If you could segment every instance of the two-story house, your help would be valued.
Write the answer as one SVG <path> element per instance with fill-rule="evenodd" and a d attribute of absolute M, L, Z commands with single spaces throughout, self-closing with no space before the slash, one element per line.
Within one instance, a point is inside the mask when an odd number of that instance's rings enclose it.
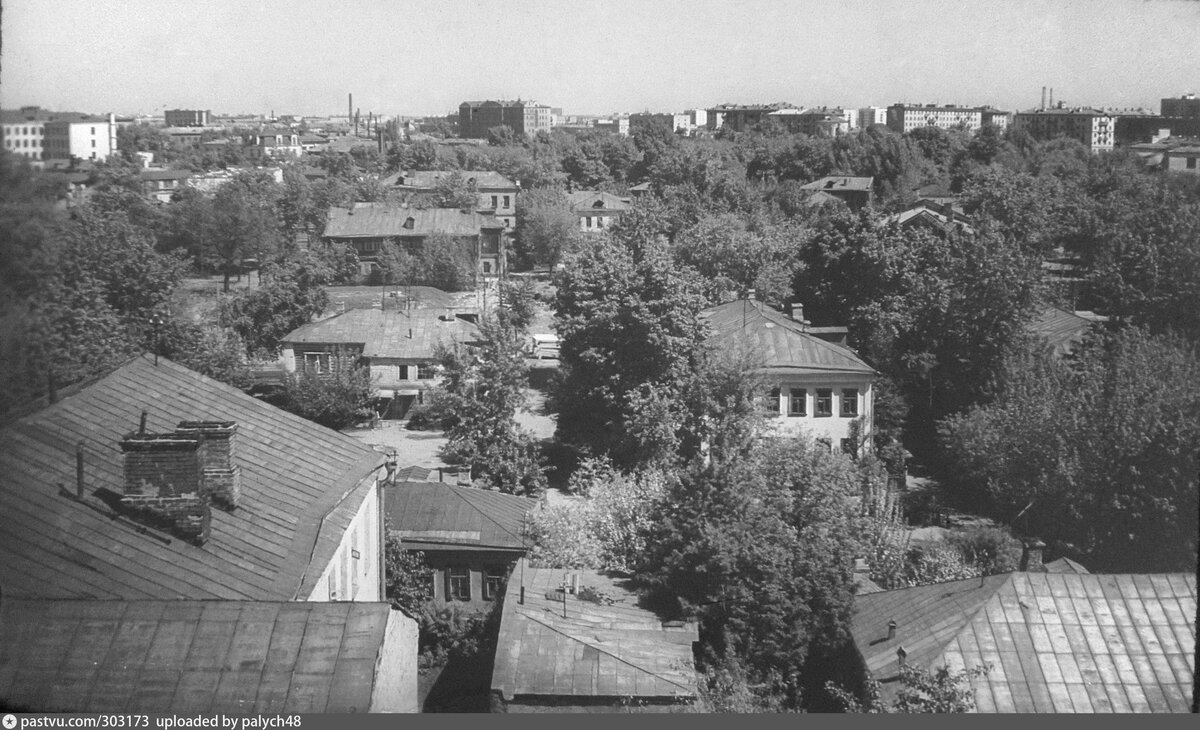
<path fill-rule="evenodd" d="M 488 214 L 503 222 L 506 228 L 514 228 L 516 221 L 516 206 L 520 188 L 519 184 L 495 171 L 456 171 L 421 171 L 401 172 L 384 179 L 385 184 L 390 183 L 397 191 L 421 194 L 431 194 L 451 176 L 457 176 L 477 193 L 479 201 L 477 211 Z"/>
<path fill-rule="evenodd" d="M 424 392 L 437 384 L 438 346 L 450 347 L 456 343 L 470 345 L 481 341 L 482 335 L 475 324 L 444 309 L 409 308 L 405 309 L 353 309 L 321 321 L 300 326 L 282 339 L 284 368 L 289 372 L 306 371 L 321 375 L 341 367 L 363 365 L 369 368 L 378 412 L 386 419 L 400 419 L 405 417 L 413 404 L 423 402 Z"/>
<path fill-rule="evenodd" d="M 473 252 L 479 277 L 496 278 L 504 272 L 506 264 L 504 223 L 489 214 L 453 208 L 419 208 L 378 203 L 355 203 L 352 208 L 331 208 L 323 238 L 329 242 L 351 245 L 357 252 L 364 275 L 376 268 L 379 255 L 389 240 L 410 247 L 420 246 L 431 236 L 442 234 L 467 245 Z"/>
<path fill-rule="evenodd" d="M 633 207 L 630 197 L 623 197 L 600 191 L 577 191 L 566 194 L 574 214 L 578 217 L 580 230 L 584 232 L 598 232 L 612 226 L 624 213 Z"/>
<path fill-rule="evenodd" d="M 804 320 L 800 305 L 793 305 L 794 316 L 790 317 L 752 298 L 744 298 L 704 310 L 700 316 L 710 329 L 709 346 L 736 350 L 753 356 L 755 372 L 769 382 L 762 402 L 769 417 L 770 433 L 779 436 L 795 436 L 805 433 L 834 449 L 854 456 L 870 451 L 873 432 L 873 385 L 877 372 L 844 343 L 846 329 L 841 327 L 813 327 Z"/>
<path fill-rule="evenodd" d="M 187 170 L 153 169 L 146 168 L 138 171 L 142 185 L 143 193 L 149 198 L 157 202 L 164 203 L 170 202 L 174 194 L 180 190 L 188 183 L 191 173 Z"/>

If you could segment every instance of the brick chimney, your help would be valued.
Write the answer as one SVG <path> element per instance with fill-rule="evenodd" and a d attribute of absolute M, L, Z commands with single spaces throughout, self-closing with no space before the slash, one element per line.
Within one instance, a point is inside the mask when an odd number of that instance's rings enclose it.
<path fill-rule="evenodd" d="M 122 507 L 134 515 L 152 522 L 164 523 L 179 536 L 201 544 L 208 539 L 211 517 L 208 496 L 205 490 L 201 459 L 203 437 L 198 435 L 170 433 L 158 434 L 139 431 L 125 436 L 120 443 L 124 456 L 124 477 Z"/>
<path fill-rule="evenodd" d="M 185 421 L 178 424 L 175 433 L 181 436 L 202 436 L 200 454 L 203 488 L 213 501 L 231 510 L 236 509 L 240 496 L 240 467 L 237 462 L 237 423 L 224 421 Z"/>
<path fill-rule="evenodd" d="M 1032 572 L 1043 573 L 1048 572 L 1043 561 L 1043 552 L 1046 546 L 1043 542 L 1035 538 L 1035 539 L 1024 541 L 1020 569 L 1026 572 Z"/>

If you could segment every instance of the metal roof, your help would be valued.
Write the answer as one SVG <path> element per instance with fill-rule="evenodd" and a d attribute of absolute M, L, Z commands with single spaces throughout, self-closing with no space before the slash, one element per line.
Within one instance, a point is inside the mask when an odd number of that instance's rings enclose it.
<path fill-rule="evenodd" d="M 1044 306 L 1029 326 L 1033 334 L 1044 339 L 1052 352 L 1059 356 L 1070 353 L 1096 322 L 1074 313 L 1051 306 Z"/>
<path fill-rule="evenodd" d="M 695 624 L 666 627 L 659 616 L 637 605 L 638 596 L 627 588 L 626 581 L 594 571 L 566 571 L 579 574 L 581 587 L 593 588 L 613 600 L 613 604 L 586 601 L 569 594 L 564 600 L 546 597 L 562 585 L 564 570 L 532 567 L 522 558 L 513 570 L 507 584 L 491 686 L 508 701 L 521 696 L 592 697 L 695 700 L 698 688 L 691 644 L 699 639 Z M 519 602 L 520 586 L 524 586 L 524 604 Z"/>
<path fill-rule="evenodd" d="M 391 606 L 385 603 L 335 603 L 297 602 L 22 600 L 5 597 L 0 607 L 0 695 L 8 707 L 47 712 L 229 713 L 233 714 L 363 712 L 369 711 Z"/>
<path fill-rule="evenodd" d="M 489 215 L 481 214 L 473 210 L 464 210 L 453 208 L 435 208 L 425 209 L 358 203 L 351 209 L 332 207 L 324 234 L 326 238 L 423 237 L 438 233 L 454 236 L 478 236 L 482 229 L 503 229 L 505 223 Z"/>
<path fill-rule="evenodd" d="M 864 362 L 849 348 L 829 342 L 805 331 L 801 324 L 760 302 L 742 299 L 725 303 L 703 311 L 700 316 L 709 324 L 711 332 L 708 342 L 720 346 L 739 346 L 760 358 L 760 368 L 766 372 L 789 373 L 859 373 L 865 375 L 874 375 L 876 371 Z"/>
<path fill-rule="evenodd" d="M 527 549 L 522 534 L 526 516 L 537 504 L 536 500 L 469 486 L 461 486 L 439 482 L 400 482 L 387 489 L 386 506 L 392 529 L 399 532 L 404 543 L 422 543 L 420 549 L 433 549 L 463 545 L 477 548 L 488 547 L 523 551 Z"/>
<path fill-rule="evenodd" d="M 433 189 L 441 182 L 442 178 L 454 174 L 459 174 L 465 183 L 473 181 L 479 190 L 500 189 L 510 189 L 515 191 L 519 188 L 514 181 L 495 171 L 457 170 L 447 171 L 413 171 L 398 174 L 395 184 L 402 186 L 421 189 Z"/>
<path fill-rule="evenodd" d="M 801 190 L 817 190 L 834 193 L 844 191 L 871 191 L 873 183 L 873 177 L 835 176 L 827 176 L 801 186 Z"/>
<path fill-rule="evenodd" d="M 436 360 L 438 343 L 449 346 L 455 343 L 471 343 L 480 341 L 482 336 L 478 327 L 473 323 L 452 315 L 448 321 L 441 318 L 447 314 L 444 310 L 430 309 L 389 310 L 369 309 L 352 309 L 324 320 L 301 326 L 281 339 L 284 343 L 296 345 L 306 344 L 351 345 L 363 346 L 363 357 L 429 361 Z"/>
<path fill-rule="evenodd" d="M 631 209 L 632 205 L 629 198 L 617 196 L 606 192 L 598 191 L 578 191 L 567 194 L 567 198 L 571 206 L 578 215 L 598 214 L 598 212 L 611 211 L 621 212 Z"/>
<path fill-rule="evenodd" d="M 908 664 L 929 669 L 946 664 L 952 671 L 991 664 L 989 673 L 972 681 L 979 712 L 1188 712 L 1191 701 L 1195 650 L 1196 578 L 1188 574 L 1108 575 L 1016 572 L 858 596 L 855 600 L 852 634 L 869 672 L 883 683 L 885 699 L 896 694 L 898 669 L 897 648 L 904 647 Z M 889 620 L 897 623 L 895 637 L 887 639 Z"/>
<path fill-rule="evenodd" d="M 71 598 L 289 600 L 308 597 L 335 552 L 353 516 L 374 486 L 373 472 L 382 465 L 384 457 L 358 441 L 267 404 L 240 391 L 162 358 L 143 355 L 49 406 L 0 428 L 0 513 L 6 517 L 0 536 L 0 582 L 5 597 Z M 119 439 L 137 429 L 144 410 L 150 432 L 170 432 L 182 421 L 233 421 L 238 424 L 237 462 L 241 470 L 241 498 L 235 511 L 213 508 L 210 539 L 201 547 L 116 518 L 106 498 L 123 493 L 124 471 Z M 75 500 L 77 442 L 84 449 L 85 499 Z"/>

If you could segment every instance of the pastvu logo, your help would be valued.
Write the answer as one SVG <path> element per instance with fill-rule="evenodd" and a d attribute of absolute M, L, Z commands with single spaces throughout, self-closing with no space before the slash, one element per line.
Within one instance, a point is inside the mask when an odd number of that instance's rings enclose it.
<path fill-rule="evenodd" d="M 3 727 L 7 730 L 11 730 L 16 727 L 17 723 L 17 719 L 14 715 L 10 714 L 6 714 L 3 718 Z"/>

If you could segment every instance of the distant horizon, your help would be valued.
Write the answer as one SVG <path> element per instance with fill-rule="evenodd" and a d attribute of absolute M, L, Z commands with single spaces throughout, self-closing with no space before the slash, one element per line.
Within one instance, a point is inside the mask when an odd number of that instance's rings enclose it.
<path fill-rule="evenodd" d="M 992 106 L 1009 112 L 1038 108 L 1044 85 L 1069 106 L 1159 110 L 1160 100 L 1200 92 L 1199 3 L 1188 0 L 1062 0 L 1048 5 L 1030 0 L 1000 2 L 931 0 L 860 0 L 844 4 L 798 0 L 611 0 L 599 5 L 570 5 L 564 0 L 514 0 L 502 6 L 482 0 L 400 0 L 388 1 L 267 0 L 255 5 L 219 0 L 166 4 L 144 0 L 10 0 L 4 6 L 0 85 L 6 110 L 24 106 L 125 116 L 156 115 L 167 109 L 206 109 L 218 114 L 342 116 L 350 92 L 363 116 L 441 116 L 455 111 L 463 100 L 528 99 L 580 116 L 681 111 L 724 104 L 789 102 L 801 107 L 886 107 L 897 102 Z"/>

